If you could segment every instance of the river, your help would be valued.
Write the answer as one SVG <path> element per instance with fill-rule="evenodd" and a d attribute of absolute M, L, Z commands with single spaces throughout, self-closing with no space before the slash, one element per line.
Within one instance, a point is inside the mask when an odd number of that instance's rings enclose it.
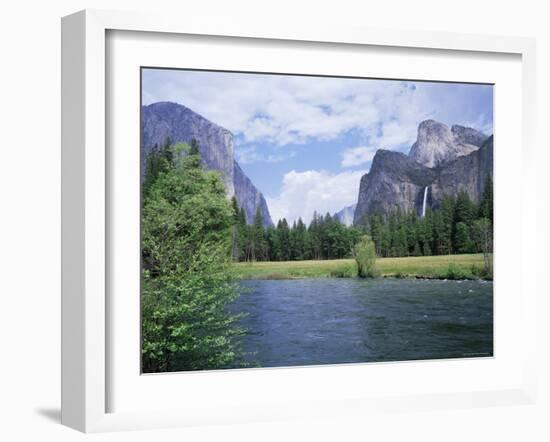
<path fill-rule="evenodd" d="M 242 281 L 244 294 L 231 306 L 232 311 L 246 313 L 239 323 L 249 331 L 241 339 L 246 362 L 252 366 L 269 367 L 328 364 L 493 356 L 493 282 L 398 279 L 380 279 L 375 280 L 345 279 L 259 280 Z"/>

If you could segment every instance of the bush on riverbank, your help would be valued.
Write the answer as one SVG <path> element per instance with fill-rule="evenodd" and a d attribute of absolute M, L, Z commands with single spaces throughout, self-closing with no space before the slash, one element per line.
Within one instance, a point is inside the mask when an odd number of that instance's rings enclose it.
<path fill-rule="evenodd" d="M 353 247 L 353 256 L 357 265 L 357 275 L 361 278 L 371 278 L 377 276 L 376 263 L 376 256 L 375 245 L 371 238 L 367 235 L 363 235 L 357 244 Z"/>

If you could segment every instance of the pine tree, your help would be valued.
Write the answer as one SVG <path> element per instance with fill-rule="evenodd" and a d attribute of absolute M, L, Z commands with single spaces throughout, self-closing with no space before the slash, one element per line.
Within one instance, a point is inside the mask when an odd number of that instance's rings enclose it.
<path fill-rule="evenodd" d="M 295 249 L 296 259 L 301 260 L 307 259 L 306 257 L 307 229 L 300 216 L 296 224 L 295 231 Z"/>
<path fill-rule="evenodd" d="M 278 261 L 277 248 L 278 250 L 276 230 L 271 226 L 266 229 L 267 256 L 267 260 L 272 261 Z"/>
<path fill-rule="evenodd" d="M 457 223 L 462 222 L 469 226 L 471 226 L 476 215 L 476 209 L 474 204 L 471 200 L 468 193 L 462 189 L 458 194 L 456 200 L 455 207 L 454 222 Z"/>
<path fill-rule="evenodd" d="M 472 253 L 473 245 L 470 234 L 470 228 L 466 223 L 461 221 L 456 224 L 455 229 L 455 242 L 454 240 L 455 248 L 456 253 Z"/>
<path fill-rule="evenodd" d="M 430 207 L 426 211 L 425 217 L 423 218 L 421 223 L 422 227 L 422 253 L 424 256 L 428 256 L 432 255 L 433 228 L 433 213 Z"/>
<path fill-rule="evenodd" d="M 488 218 L 493 224 L 493 184 L 492 175 L 488 174 L 485 182 L 484 189 L 480 202 L 479 213 L 480 218 Z"/>
<path fill-rule="evenodd" d="M 286 218 L 283 218 L 278 225 L 277 228 L 279 239 L 279 244 L 280 249 L 279 251 L 281 261 L 286 261 L 290 260 L 290 248 L 289 227 Z"/>
<path fill-rule="evenodd" d="M 432 220 L 432 250 L 435 255 L 440 255 L 445 253 L 443 246 L 444 227 L 443 225 L 442 214 L 440 210 L 433 211 Z"/>
<path fill-rule="evenodd" d="M 321 217 L 315 212 L 314 212 L 312 220 L 308 228 L 309 238 L 309 243 L 311 258 L 315 260 L 321 259 L 322 248 L 321 237 Z"/>
<path fill-rule="evenodd" d="M 236 198 L 233 196 L 231 200 L 231 204 L 233 217 L 232 236 L 232 256 L 233 260 L 239 262 L 242 252 L 241 225 L 239 225 L 240 217 L 240 212 Z"/>
<path fill-rule="evenodd" d="M 297 260 L 299 259 L 298 255 L 297 240 L 296 234 L 297 235 L 296 229 L 297 229 L 296 221 L 294 221 L 290 229 L 289 236 L 289 256 L 291 260 Z"/>
<path fill-rule="evenodd" d="M 263 219 L 259 206 L 256 211 L 253 224 L 251 227 L 251 234 L 253 238 L 253 255 L 254 259 L 259 260 L 264 260 L 266 257 L 266 249 L 267 245 L 265 235 L 263 224 Z"/>
<path fill-rule="evenodd" d="M 453 241 L 454 251 L 457 253 L 468 253 L 467 251 L 471 249 L 470 233 L 469 233 L 477 212 L 475 205 L 471 200 L 467 192 L 461 189 L 458 194 L 456 199 L 454 216 L 453 221 L 454 228 L 453 233 Z M 464 226 L 461 225 L 459 230 L 459 224 L 464 224 Z"/>
<path fill-rule="evenodd" d="M 383 229 L 384 225 L 384 221 L 381 215 L 377 214 L 372 214 L 368 219 L 367 225 L 369 234 L 375 244 L 376 250 L 377 255 L 383 256 L 382 241 Z"/>
<path fill-rule="evenodd" d="M 453 230 L 455 206 L 455 199 L 451 196 L 444 196 L 442 201 L 440 210 L 441 216 L 441 223 L 439 235 L 439 240 L 442 254 L 449 254 L 453 253 Z"/>

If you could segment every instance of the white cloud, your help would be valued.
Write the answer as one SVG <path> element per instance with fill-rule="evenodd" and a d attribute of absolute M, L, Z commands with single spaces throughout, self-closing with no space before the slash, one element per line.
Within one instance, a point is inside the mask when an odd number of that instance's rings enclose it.
<path fill-rule="evenodd" d="M 297 154 L 293 151 L 284 152 L 276 154 L 269 154 L 265 155 L 258 152 L 255 146 L 244 146 L 236 149 L 235 154 L 237 161 L 241 164 L 248 164 L 260 162 L 269 163 L 278 163 L 294 157 Z"/>
<path fill-rule="evenodd" d="M 226 73 L 175 71 L 144 71 L 144 87 L 143 98 L 144 104 L 165 100 L 181 103 L 220 125 L 243 137 L 246 143 L 259 142 L 270 142 L 281 146 L 298 143 L 304 143 L 312 139 L 331 140 L 352 129 L 359 129 L 369 136 L 378 130 L 378 125 L 396 112 L 394 97 L 402 97 L 415 93 L 412 89 L 404 88 L 401 82 L 393 81 L 366 80 L 268 75 L 251 75 Z"/>
<path fill-rule="evenodd" d="M 414 142 L 418 125 L 422 120 L 433 118 L 449 125 L 466 121 L 478 121 L 476 127 L 492 130 L 488 123 L 493 117 L 484 113 L 493 111 L 487 108 L 492 102 L 492 95 L 488 86 L 402 81 L 311 77 L 280 75 L 268 75 L 172 70 L 144 70 L 143 75 L 143 104 L 159 101 L 175 101 L 188 107 L 243 138 L 245 144 L 268 142 L 281 146 L 297 143 L 306 143 L 311 140 L 331 140 L 353 129 L 360 131 L 365 144 L 378 148 L 405 150 Z"/>
<path fill-rule="evenodd" d="M 360 147 L 348 148 L 342 152 L 342 156 L 341 167 L 348 167 L 360 165 L 370 162 L 373 158 L 376 152 L 376 148 L 371 146 L 358 146 Z"/>
<path fill-rule="evenodd" d="M 346 171 L 335 175 L 323 170 L 311 170 L 300 172 L 293 170 L 284 175 L 281 191 L 278 196 L 273 198 L 267 197 L 267 201 L 272 219 L 276 222 L 284 217 L 291 223 L 300 217 L 308 224 L 311 220 L 315 210 L 323 215 L 327 212 L 332 214 L 356 202 L 358 194 L 360 180 L 367 170 L 353 171 Z"/>
<path fill-rule="evenodd" d="M 395 120 L 383 124 L 381 132 L 383 133 L 375 141 L 379 148 L 390 149 L 404 145 L 410 147 L 416 139 L 417 133 L 417 124 L 416 119 L 412 120 L 412 121 L 403 117 L 399 122 Z"/>

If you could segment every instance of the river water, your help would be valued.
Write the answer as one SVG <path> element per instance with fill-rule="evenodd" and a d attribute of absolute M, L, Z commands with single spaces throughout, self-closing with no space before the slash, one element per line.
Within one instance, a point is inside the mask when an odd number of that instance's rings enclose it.
<path fill-rule="evenodd" d="M 493 356 L 493 286 L 492 282 L 395 279 L 304 279 L 300 280 L 254 280 L 242 282 L 244 292 L 232 307 L 232 311 L 247 313 L 239 323 L 249 331 L 241 340 L 246 362 L 252 366 L 268 367 L 325 364 Z"/>

